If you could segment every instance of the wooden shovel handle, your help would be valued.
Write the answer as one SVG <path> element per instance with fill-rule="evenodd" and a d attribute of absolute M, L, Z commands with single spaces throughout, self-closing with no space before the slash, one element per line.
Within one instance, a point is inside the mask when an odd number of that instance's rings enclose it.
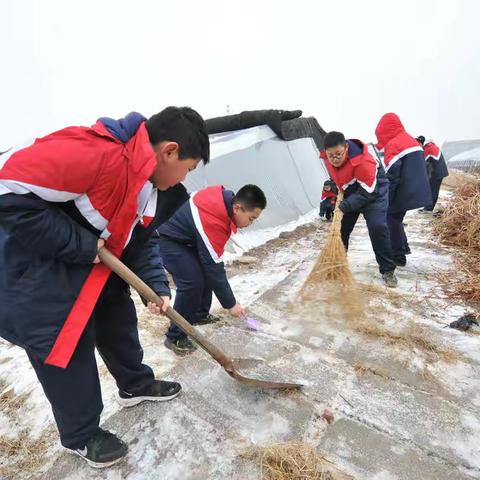
<path fill-rule="evenodd" d="M 100 260 L 116 274 L 139 293 L 142 297 L 149 301 L 161 306 L 163 302 L 159 296 L 131 270 L 105 247 L 101 247 L 98 253 Z M 233 360 L 225 354 L 222 350 L 212 343 L 177 312 L 169 306 L 164 314 L 198 344 L 229 372 L 233 369 Z"/>

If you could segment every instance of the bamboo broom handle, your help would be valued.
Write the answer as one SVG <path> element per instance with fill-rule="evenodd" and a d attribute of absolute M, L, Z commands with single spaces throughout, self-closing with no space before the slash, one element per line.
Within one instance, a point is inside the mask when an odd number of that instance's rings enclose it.
<path fill-rule="evenodd" d="M 339 206 L 344 197 L 344 192 L 340 191 L 337 196 L 333 219 L 333 224 L 331 230 L 331 234 L 334 235 L 339 235 L 341 230 L 341 222 L 343 217 L 343 213 L 340 209 Z"/>

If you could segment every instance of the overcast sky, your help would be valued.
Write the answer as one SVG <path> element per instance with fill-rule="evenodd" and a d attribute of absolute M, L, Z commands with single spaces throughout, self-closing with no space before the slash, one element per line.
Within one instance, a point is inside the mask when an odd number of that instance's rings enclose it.
<path fill-rule="evenodd" d="M 90 125 L 100 116 L 119 117 L 134 109 L 148 116 L 169 105 L 191 105 L 206 118 L 225 114 L 227 104 L 233 112 L 267 108 L 302 109 L 305 115 L 314 115 L 326 130 L 340 130 L 350 137 L 373 140 L 375 127 L 382 114 L 391 111 L 398 113 L 411 135 L 423 134 L 436 140 L 480 138 L 480 0 L 385 0 L 239 1 L 81 0 L 0 0 L 0 54 L 0 150 L 29 137 L 38 136 L 68 125 Z"/>

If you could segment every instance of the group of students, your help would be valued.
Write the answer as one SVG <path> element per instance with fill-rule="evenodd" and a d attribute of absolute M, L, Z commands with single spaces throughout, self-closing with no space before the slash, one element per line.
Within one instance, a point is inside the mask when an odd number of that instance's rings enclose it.
<path fill-rule="evenodd" d="M 201 162 L 208 165 L 210 154 L 207 128 L 200 114 L 187 107 L 169 107 L 148 119 L 134 112 L 119 120 L 101 118 L 91 127 L 69 127 L 0 154 L 0 336 L 24 349 L 51 406 L 63 446 L 97 468 L 113 465 L 127 454 L 127 445 L 114 434 L 99 427 L 103 407 L 95 353 L 95 347 L 118 385 L 117 399 L 125 408 L 146 401 L 166 401 L 175 398 L 181 391 L 180 383 L 156 380 L 152 369 L 143 363 L 143 351 L 139 341 L 136 310 L 127 284 L 100 262 L 98 251 L 105 245 L 162 298 L 162 305 L 147 304 L 151 312 L 161 314 L 170 304 L 171 295 L 164 267 L 171 273 L 176 286 L 174 308 L 193 325 L 217 322 L 210 312 L 213 292 L 229 314 L 239 317 L 246 314 L 230 287 L 221 257 L 230 235 L 258 219 L 268 202 L 258 185 L 246 185 L 235 193 L 219 185 L 188 194 L 181 182 Z M 406 210 L 430 204 L 431 199 L 422 147 L 406 133 L 396 114 L 385 114 L 377 128 L 379 148 L 385 148 L 384 165 L 378 164 L 369 153 L 366 145 L 357 140 L 346 140 L 338 131 L 327 134 L 321 155 L 332 179 L 325 193 L 325 215 L 330 219 L 337 189 L 344 191 L 342 233 L 345 247 L 360 213 L 365 217 L 375 254 L 385 281 L 392 286 L 396 265 L 404 264 L 408 246 L 402 223 Z M 197 348 L 173 323 L 166 334 L 165 345 L 179 355 L 188 354 Z M 432 149 L 429 158 L 438 159 L 437 151 Z"/>
<path fill-rule="evenodd" d="M 446 163 L 440 150 L 432 141 L 425 142 L 424 136 L 414 138 L 407 133 L 399 117 L 393 113 L 387 113 L 380 120 L 375 131 L 377 142 L 376 148 L 383 152 L 383 161 L 377 161 L 370 153 L 367 145 L 358 140 L 351 139 L 347 140 L 341 132 L 329 132 L 324 139 L 325 148 L 320 155 L 324 162 L 330 177 L 324 184 L 320 208 L 320 216 L 328 220 L 332 217 L 337 195 L 337 188 L 345 193 L 339 207 L 343 214 L 341 225 L 341 237 L 347 251 L 350 236 L 361 212 L 365 219 L 369 235 L 382 278 L 388 287 L 397 287 L 398 281 L 394 273 L 396 268 L 405 266 L 407 262 L 406 256 L 411 253 L 403 222 L 407 211 L 421 207 L 422 212 L 433 211 L 437 201 L 442 180 L 449 174 Z"/>

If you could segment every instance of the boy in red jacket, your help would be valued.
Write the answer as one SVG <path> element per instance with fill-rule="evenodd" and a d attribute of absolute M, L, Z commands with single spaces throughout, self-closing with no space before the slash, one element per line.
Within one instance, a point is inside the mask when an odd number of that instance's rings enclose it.
<path fill-rule="evenodd" d="M 328 222 L 332 219 L 336 201 L 337 195 L 337 189 L 334 182 L 330 179 L 324 182 L 324 186 L 322 192 L 321 198 L 320 209 L 319 214 L 322 219 L 326 219 Z"/>
<path fill-rule="evenodd" d="M 449 174 L 447 165 L 443 155 L 439 147 L 431 140 L 425 141 L 425 136 L 420 136 L 415 139 L 423 146 L 424 154 L 432 196 L 432 202 L 427 205 L 418 211 L 423 212 L 433 212 L 434 209 L 438 200 L 440 188 L 444 178 L 448 176 Z"/>
<path fill-rule="evenodd" d="M 153 370 L 143 363 L 143 354 L 138 335 L 136 310 L 127 284 L 98 261 L 98 249 L 104 244 L 163 298 L 163 309 L 169 305 L 170 293 L 152 233 L 189 197 L 180 182 L 201 161 L 209 161 L 209 140 L 204 121 L 198 113 L 187 107 L 169 107 L 148 119 L 137 113 L 132 113 L 119 120 L 101 117 L 93 127 L 68 127 L 0 155 L 0 336 L 24 349 L 51 405 L 63 447 L 96 468 L 107 467 L 117 462 L 127 454 L 127 445 L 115 435 L 98 427 L 103 406 L 95 352 L 96 348 L 118 385 L 118 402 L 124 406 L 133 406 L 145 400 L 163 401 L 175 398 L 182 391 L 179 383 L 156 380 Z"/>
<path fill-rule="evenodd" d="M 389 183 L 388 215 L 387 219 L 390 233 L 391 247 L 394 260 L 397 266 L 404 267 L 407 262 L 406 255 L 410 253 L 410 249 L 403 222 L 407 211 L 431 204 L 431 193 L 422 148 L 414 138 L 407 133 L 399 117 L 394 113 L 386 113 L 380 120 L 375 130 L 378 142 L 376 148 L 384 151 L 383 164 Z"/>
<path fill-rule="evenodd" d="M 193 193 L 189 201 L 176 211 L 174 215 L 158 229 L 160 253 L 166 268 L 172 275 L 177 288 L 175 299 L 174 308 L 192 324 L 212 323 L 216 320 L 209 314 L 213 292 L 223 307 L 236 317 L 245 316 L 245 310 L 237 301 L 229 284 L 222 259 L 225 246 L 231 235 L 239 228 L 248 227 L 258 218 L 266 206 L 266 197 L 257 185 L 245 185 L 235 194 L 219 185 L 206 188 Z M 191 353 L 197 348 L 179 328 L 172 323 L 166 335 L 165 345 L 179 355 Z"/>
<path fill-rule="evenodd" d="M 328 132 L 324 140 L 325 149 L 320 155 L 324 162 L 330 176 L 335 182 L 338 188 L 344 192 L 344 198 L 339 207 L 343 214 L 341 226 L 341 236 L 346 249 L 348 249 L 350 235 L 361 213 L 365 219 L 371 243 L 373 248 L 380 273 L 386 285 L 391 288 L 396 287 L 398 282 L 394 273 L 396 266 L 392 258 L 389 234 L 387 223 L 388 193 L 388 182 L 382 166 L 375 161 L 369 152 L 367 145 L 358 140 L 351 139 L 346 140 L 342 132 Z"/>

